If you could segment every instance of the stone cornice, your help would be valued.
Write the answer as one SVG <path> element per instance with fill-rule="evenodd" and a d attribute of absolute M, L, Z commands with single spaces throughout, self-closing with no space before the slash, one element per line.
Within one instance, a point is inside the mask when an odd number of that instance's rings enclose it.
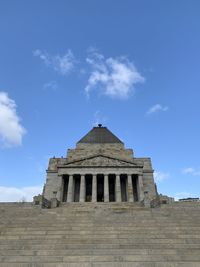
<path fill-rule="evenodd" d="M 154 170 L 153 169 L 149 170 L 151 169 L 143 169 L 143 173 L 154 173 Z"/>
<path fill-rule="evenodd" d="M 136 169 L 138 168 L 142 169 L 144 167 L 140 165 L 135 166 L 137 165 L 133 166 L 135 165 L 131 166 L 125 166 L 127 165 L 121 166 L 71 166 L 63 165 L 59 165 L 58 167 L 59 169 L 64 168 L 71 168 L 69 169 L 74 168 L 132 168 Z M 146 171 L 149 172 L 151 171 Z"/>

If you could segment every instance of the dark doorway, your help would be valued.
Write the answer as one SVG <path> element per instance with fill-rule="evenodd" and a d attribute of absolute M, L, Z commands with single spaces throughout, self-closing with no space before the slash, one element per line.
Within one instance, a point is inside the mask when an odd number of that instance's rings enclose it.
<path fill-rule="evenodd" d="M 127 175 L 121 174 L 123 175 L 120 175 L 121 190 L 121 194 L 122 202 L 127 202 Z"/>
<path fill-rule="evenodd" d="M 109 177 L 109 200 L 110 202 L 114 202 L 115 200 L 115 176 L 114 174 L 110 174 Z"/>
<path fill-rule="evenodd" d="M 132 175 L 132 181 L 133 191 L 134 201 L 138 201 L 138 192 L 137 188 L 138 180 L 138 175 Z"/>
<path fill-rule="evenodd" d="M 74 202 L 79 202 L 80 190 L 80 175 L 74 175 Z"/>
<path fill-rule="evenodd" d="M 63 175 L 63 197 L 62 201 L 65 202 L 67 201 L 67 194 L 68 190 L 69 176 L 67 175 Z"/>
<path fill-rule="evenodd" d="M 86 202 L 91 202 L 92 198 L 92 175 L 86 175 L 85 178 L 86 194 Z"/>
<path fill-rule="evenodd" d="M 103 202 L 104 200 L 104 175 L 100 174 L 98 174 L 97 177 L 97 202 Z"/>

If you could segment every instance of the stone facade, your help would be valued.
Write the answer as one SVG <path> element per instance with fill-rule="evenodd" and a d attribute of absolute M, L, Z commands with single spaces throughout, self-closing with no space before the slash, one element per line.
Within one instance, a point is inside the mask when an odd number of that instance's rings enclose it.
<path fill-rule="evenodd" d="M 135 158 L 132 149 L 126 149 L 123 143 L 106 128 L 99 125 L 99 127 L 95 127 L 85 136 L 78 142 L 75 149 L 68 149 L 66 158 L 50 158 L 48 167 L 46 183 L 44 187 L 43 197 L 48 200 L 56 199 L 61 202 L 140 202 L 144 201 L 144 194 L 148 196 L 149 200 L 155 199 L 157 195 L 153 175 L 153 171 L 150 158 Z"/>

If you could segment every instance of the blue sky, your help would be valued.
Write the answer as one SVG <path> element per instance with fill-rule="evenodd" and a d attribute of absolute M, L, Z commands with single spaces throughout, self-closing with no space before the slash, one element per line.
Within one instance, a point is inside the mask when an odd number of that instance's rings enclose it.
<path fill-rule="evenodd" d="M 190 196 L 199 197 L 200 179 L 199 143 L 200 129 L 199 121 L 200 109 L 200 2 L 196 0 L 167 0 L 123 0 L 48 1 L 2 0 L 0 4 L 0 201 L 20 200 L 23 196 L 28 200 L 36 193 L 40 191 L 45 179 L 45 173 L 48 163 L 48 158 L 54 156 L 58 157 L 65 156 L 67 148 L 73 148 L 76 142 L 92 128 L 96 123 L 101 122 L 126 143 L 126 148 L 133 148 L 136 157 L 151 156 L 159 192 L 178 198 Z"/>

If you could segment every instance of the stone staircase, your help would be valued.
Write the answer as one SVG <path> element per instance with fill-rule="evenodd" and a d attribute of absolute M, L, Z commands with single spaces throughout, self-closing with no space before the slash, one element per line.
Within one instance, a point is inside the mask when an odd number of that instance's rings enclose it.
<path fill-rule="evenodd" d="M 176 202 L 169 205 L 164 205 L 158 208 L 151 209 L 142 207 L 138 204 L 120 203 L 100 203 L 96 204 L 92 203 L 67 203 L 56 209 L 42 209 L 29 203 L 0 203 L 0 267 L 118 267 L 176 267 L 180 266 L 185 267 L 200 267 L 200 203 L 182 203 Z"/>

